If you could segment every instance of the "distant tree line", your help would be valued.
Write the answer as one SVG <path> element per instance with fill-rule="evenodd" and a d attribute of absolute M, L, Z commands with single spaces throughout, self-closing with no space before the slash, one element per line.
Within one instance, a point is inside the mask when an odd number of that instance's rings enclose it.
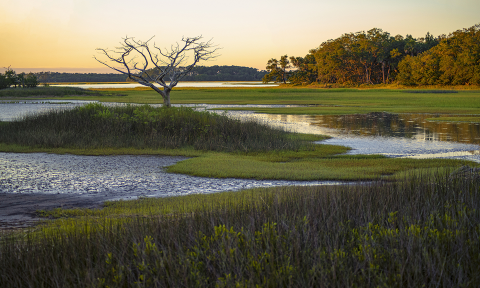
<path fill-rule="evenodd" d="M 182 79 L 185 81 L 261 81 L 263 77 L 268 72 L 264 71 L 260 71 L 254 68 L 239 66 L 197 66 L 192 69 L 191 74 Z"/>
<path fill-rule="evenodd" d="M 398 83 L 405 85 L 423 85 L 427 84 L 454 85 L 480 85 L 480 23 L 472 27 L 456 31 L 448 35 L 442 35 L 435 37 L 428 33 L 422 38 L 413 38 L 410 34 L 405 37 L 400 35 L 392 36 L 387 32 L 377 28 L 361 32 L 345 34 L 338 38 L 324 42 L 318 48 L 310 50 L 306 57 L 294 57 L 282 56 L 279 61 L 273 58 L 268 61 L 266 68 L 268 73 L 264 76 L 263 81 L 288 82 L 296 84 L 318 82 L 324 83 L 359 84 Z"/>
<path fill-rule="evenodd" d="M 201 66 L 197 66 L 186 76 L 181 80 L 186 81 L 261 81 L 263 77 L 267 72 L 265 71 L 260 71 L 254 68 L 238 66 L 213 66 L 209 67 Z M 131 81 L 122 74 L 106 73 L 70 73 L 48 72 L 40 72 L 35 74 L 41 83 L 74 82 L 120 82 Z M 153 69 L 148 71 L 153 74 L 156 73 Z"/>
<path fill-rule="evenodd" d="M 38 72 L 40 73 L 35 73 L 42 83 L 72 82 L 126 82 L 125 76 L 121 74 L 107 73 L 70 73 L 48 72 Z"/>
<path fill-rule="evenodd" d="M 36 75 L 32 73 L 27 73 L 29 74 L 24 73 L 16 74 L 17 73 L 8 66 L 4 74 L 0 73 L 0 89 L 3 89 L 11 87 L 33 88 L 38 86 L 38 81 Z"/>
<path fill-rule="evenodd" d="M 262 78 L 268 73 L 265 71 L 260 71 L 254 68 L 239 66 L 216 66 L 195 66 L 181 81 L 262 81 Z M 154 70 L 156 69 L 152 69 L 147 71 L 155 77 L 155 74 L 161 72 Z"/>

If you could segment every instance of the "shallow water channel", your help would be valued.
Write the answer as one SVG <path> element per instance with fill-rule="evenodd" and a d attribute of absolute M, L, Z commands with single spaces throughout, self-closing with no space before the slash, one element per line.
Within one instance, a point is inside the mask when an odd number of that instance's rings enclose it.
<path fill-rule="evenodd" d="M 246 179 L 219 179 L 195 177 L 164 172 L 163 168 L 186 158 L 180 157 L 142 156 L 90 156 L 60 155 L 40 153 L 25 154 L 15 153 L 0 153 L 0 192 L 13 193 L 71 194 L 108 199 L 129 199 L 141 196 L 167 196 L 240 190 L 249 188 L 285 185 L 319 185 L 336 184 L 340 182 L 326 181 L 305 182 L 293 181 L 262 181 Z M 434 158 L 442 157 L 466 159 L 480 162 L 480 128 L 478 124 L 466 123 L 438 123 L 425 120 L 439 115 L 427 115 L 375 113 L 364 115 L 336 116 L 305 116 L 256 114 L 249 111 L 229 111 L 228 116 L 243 119 L 252 119 L 291 131 L 304 133 L 325 134 L 334 137 L 321 143 L 341 145 L 352 147 L 350 154 L 382 154 L 393 157 Z M 67 109 L 87 103 L 82 101 L 70 101 L 62 104 L 61 101 L 43 100 L 42 101 L 0 102 L 0 121 L 11 121 L 29 113 L 42 113 L 51 109 Z M 196 105 L 197 109 L 228 108 L 236 105 Z"/>
<path fill-rule="evenodd" d="M 275 181 L 240 179 L 215 179 L 168 173 L 164 172 L 163 168 L 185 159 L 185 157 L 156 156 L 92 156 L 62 155 L 39 153 L 24 154 L 20 153 L 0 153 L 0 192 L 19 193 L 41 193 L 54 194 L 73 193 L 86 196 L 95 196 L 112 199 L 133 199 L 140 196 L 149 197 L 169 196 L 228 191 L 260 187 L 287 185 L 319 185 L 336 183 L 331 181 L 304 182 L 300 181 Z"/>
<path fill-rule="evenodd" d="M 331 136 L 333 138 L 320 142 L 326 144 L 341 145 L 353 148 L 346 154 L 381 154 L 390 157 L 400 157 L 424 159 L 429 158 L 449 158 L 470 160 L 480 163 L 480 123 L 450 122 L 441 122 L 426 120 L 444 116 L 440 114 L 406 114 L 374 113 L 355 115 L 318 115 L 314 116 L 300 115 L 283 115 L 257 114 L 247 111 L 242 115 L 238 115 L 234 117 L 252 118 L 276 127 L 282 127 L 293 132 L 319 134 Z"/>

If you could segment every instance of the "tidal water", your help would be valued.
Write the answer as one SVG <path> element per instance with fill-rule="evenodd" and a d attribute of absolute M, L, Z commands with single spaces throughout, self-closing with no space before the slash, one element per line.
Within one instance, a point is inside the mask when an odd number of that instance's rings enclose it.
<path fill-rule="evenodd" d="M 195 177 L 164 172 L 163 168 L 185 159 L 181 157 L 139 156 L 90 156 L 60 155 L 40 153 L 25 154 L 13 153 L 0 153 L 0 192 L 15 193 L 71 194 L 107 198 L 111 200 L 135 198 L 142 196 L 151 197 L 232 191 L 257 187 L 266 187 L 284 185 L 317 185 L 340 184 L 332 181 L 301 182 L 293 181 L 263 181 L 239 179 L 219 179 Z M 442 115 L 424 114 L 403 114 L 373 113 L 365 115 L 331 116 L 309 116 L 257 114 L 247 110 L 255 105 L 244 105 L 245 111 L 228 111 L 226 115 L 243 120 L 252 119 L 276 127 L 280 127 L 289 131 L 302 133 L 325 134 L 333 137 L 319 143 L 342 145 L 351 147 L 350 154 L 381 154 L 391 157 L 432 158 L 449 158 L 464 159 L 480 162 L 480 126 L 476 123 L 449 123 L 433 122 L 428 120 Z M 44 101 L 0 102 L 0 121 L 12 121 L 30 113 L 43 113 L 52 109 L 69 109 L 87 103 L 82 101 Z M 193 105 L 199 109 L 228 108 L 236 105 Z M 274 107 L 284 107 L 279 104 Z M 269 105 L 257 105 L 264 107 Z"/>
<path fill-rule="evenodd" d="M 26 154 L 22 153 L 0 153 L 0 191 L 10 193 L 34 193 L 65 194 L 74 193 L 79 195 L 105 197 L 111 200 L 120 199 L 133 199 L 141 196 L 148 197 L 170 196 L 240 190 L 258 187 L 268 187 L 288 185 L 317 185 L 336 184 L 340 182 L 328 181 L 278 181 L 235 179 L 218 179 L 189 176 L 164 172 L 164 168 L 184 159 L 186 157 L 154 156 L 86 156 L 37 153 Z"/>
<path fill-rule="evenodd" d="M 292 132 L 328 135 L 333 138 L 318 143 L 347 146 L 353 149 L 346 154 L 380 154 L 390 157 L 399 157 L 425 159 L 430 158 L 441 158 L 464 159 L 480 163 L 480 123 L 439 122 L 426 120 L 442 116 L 434 114 L 404 114 L 376 113 L 356 115 L 313 116 L 301 115 L 284 115 L 258 114 L 246 111 L 242 113 L 235 112 L 232 116 L 243 119 L 252 119 L 276 127 L 281 127 Z"/>
<path fill-rule="evenodd" d="M 77 106 L 81 106 L 93 102 L 98 102 L 96 101 L 92 101 L 70 100 L 67 101 L 63 100 L 24 100 L 20 101 L 4 100 L 0 100 L 0 121 L 12 121 L 20 119 L 24 116 L 31 114 L 40 113 L 46 113 L 53 110 L 71 109 Z"/>

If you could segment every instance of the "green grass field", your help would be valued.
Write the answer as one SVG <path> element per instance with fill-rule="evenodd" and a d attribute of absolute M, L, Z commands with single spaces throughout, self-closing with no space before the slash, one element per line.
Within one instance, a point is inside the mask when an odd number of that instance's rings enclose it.
<path fill-rule="evenodd" d="M 480 114 L 480 90 L 452 90 L 458 93 L 445 93 L 452 91 L 437 89 L 370 89 L 340 88 L 324 89 L 280 87 L 264 88 L 236 88 L 175 88 L 171 94 L 171 100 L 173 104 L 272 104 L 295 105 L 311 105 L 311 107 L 283 108 L 263 108 L 247 109 L 263 113 L 286 114 L 307 114 L 311 115 L 326 114 L 349 114 L 375 112 L 414 113 Z M 148 88 L 125 89 L 98 89 L 81 93 L 70 88 L 50 87 L 41 87 L 37 89 L 51 89 L 42 93 L 37 90 L 28 98 L 52 96 L 52 97 L 65 99 L 98 100 L 104 102 L 113 102 L 151 104 L 159 104 L 163 102 L 162 98 L 155 92 Z M 7 89 L 11 91 L 0 91 L 0 99 L 6 99 L 26 97 L 27 94 L 15 91 L 20 89 Z M 54 93 L 52 88 L 57 89 Z M 89 95 L 80 95 L 84 93 Z"/>
<path fill-rule="evenodd" d="M 217 153 L 207 153 L 201 156 L 185 160 L 168 167 L 167 171 L 171 172 L 203 177 L 228 178 L 242 178 L 288 180 L 308 181 L 321 180 L 332 180 L 355 181 L 364 180 L 395 179 L 397 174 L 418 169 L 430 169 L 435 170 L 448 167 L 454 168 L 463 165 L 477 166 L 475 163 L 448 159 L 429 159 L 421 160 L 411 159 L 389 158 L 378 155 L 337 155 L 346 150 L 345 147 L 328 145 L 318 145 L 317 151 L 309 153 L 290 153 L 289 157 L 276 156 L 262 154 L 252 155 Z"/>
<path fill-rule="evenodd" d="M 300 88 L 185 88 L 172 90 L 171 99 L 173 104 L 272 104 L 295 105 L 311 105 L 311 107 L 285 108 L 261 108 L 249 109 L 257 112 L 279 114 L 306 114 L 310 115 L 327 114 L 353 114 L 373 112 L 412 113 L 440 113 L 463 114 L 480 114 L 480 90 L 461 90 L 456 93 L 407 93 L 414 90 L 372 89 L 322 89 Z M 108 96 L 66 97 L 66 99 L 95 99 L 106 102 L 142 103 L 143 104 L 162 103 L 161 97 L 155 92 L 143 89 L 121 90 L 105 89 L 104 93 L 120 93 L 127 96 Z"/>

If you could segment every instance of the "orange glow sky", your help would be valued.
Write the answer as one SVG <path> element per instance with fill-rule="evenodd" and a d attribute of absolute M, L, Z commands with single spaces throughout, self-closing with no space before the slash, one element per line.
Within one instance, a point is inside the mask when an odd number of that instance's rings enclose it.
<path fill-rule="evenodd" d="M 278 58 L 282 55 L 305 56 L 310 49 L 318 47 L 323 41 L 336 38 L 345 33 L 367 30 L 376 27 L 395 35 L 411 34 L 415 37 L 423 37 L 428 31 L 435 36 L 448 33 L 480 23 L 480 1 L 476 0 L 339 0 L 335 1 L 305 0 L 288 1 L 282 0 L 233 1 L 217 0 L 196 1 L 192 0 L 175 1 L 155 0 L 131 1 L 119 0 L 35 0 L 9 1 L 3 0 L 0 6 L 0 67 L 10 66 L 19 73 L 25 68 L 34 71 L 96 72 L 107 73 L 112 72 L 94 60 L 95 48 L 114 48 L 124 36 L 131 36 L 144 41 L 154 35 L 155 42 L 161 46 L 166 47 L 186 36 L 202 35 L 222 47 L 221 56 L 214 61 L 202 62 L 201 65 L 236 65 L 264 69 L 269 58 Z"/>

